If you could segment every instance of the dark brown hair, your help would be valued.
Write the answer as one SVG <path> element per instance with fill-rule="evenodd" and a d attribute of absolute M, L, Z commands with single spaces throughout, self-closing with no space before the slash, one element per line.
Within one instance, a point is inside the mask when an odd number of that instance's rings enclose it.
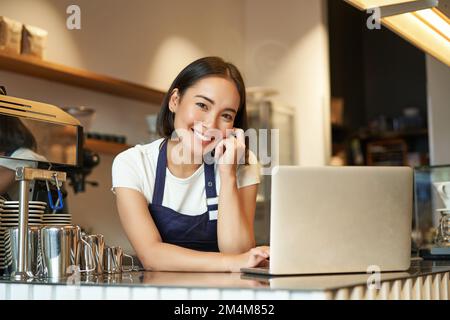
<path fill-rule="evenodd" d="M 222 58 L 213 56 L 199 59 L 191 63 L 182 70 L 175 79 L 169 89 L 164 98 L 161 109 L 157 118 L 157 130 L 161 137 L 170 138 L 174 130 L 174 122 L 175 114 L 169 108 L 169 102 L 174 89 L 178 89 L 181 100 L 186 90 L 194 85 L 200 80 L 206 77 L 213 76 L 217 76 L 226 78 L 232 80 L 235 84 L 240 96 L 240 104 L 234 122 L 234 127 L 242 129 L 246 131 L 248 127 L 246 108 L 246 94 L 244 81 L 237 67 L 229 62 L 225 62 Z"/>
<path fill-rule="evenodd" d="M 226 62 L 220 57 L 206 57 L 194 61 L 181 71 L 175 79 L 166 94 L 162 103 L 161 110 L 158 115 L 157 124 L 158 133 L 165 138 L 169 138 L 175 129 L 174 124 L 175 114 L 169 108 L 169 102 L 174 89 L 178 89 L 181 99 L 186 91 L 200 80 L 207 77 L 213 76 L 217 76 L 229 79 L 233 81 L 239 93 L 240 101 L 236 116 L 234 120 L 234 127 L 247 130 L 247 113 L 246 106 L 245 85 L 240 72 L 233 64 Z"/>

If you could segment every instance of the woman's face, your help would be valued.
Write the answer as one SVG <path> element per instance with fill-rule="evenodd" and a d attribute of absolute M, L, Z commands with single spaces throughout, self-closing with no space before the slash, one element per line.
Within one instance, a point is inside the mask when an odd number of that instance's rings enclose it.
<path fill-rule="evenodd" d="M 186 90 L 181 100 L 176 88 L 170 100 L 169 107 L 175 114 L 175 119 L 174 124 L 177 135 L 181 138 L 184 150 L 189 150 L 189 153 L 195 156 L 200 156 L 212 150 L 221 138 L 226 138 L 233 126 L 240 102 L 240 95 L 233 81 L 222 77 L 211 76 L 198 81 L 196 84 Z"/>

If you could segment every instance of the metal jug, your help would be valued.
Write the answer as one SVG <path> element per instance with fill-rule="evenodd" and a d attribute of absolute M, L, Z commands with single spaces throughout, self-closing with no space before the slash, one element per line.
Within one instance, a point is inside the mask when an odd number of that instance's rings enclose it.
<path fill-rule="evenodd" d="M 80 269 L 81 245 L 83 243 L 89 247 L 88 254 L 92 251 L 89 244 L 85 243 L 81 238 L 81 231 L 80 227 L 71 225 L 72 226 L 48 226 L 42 227 L 40 235 L 40 242 L 43 266 L 43 276 L 49 278 L 54 278 L 56 279 L 65 278 L 77 270 L 81 272 L 88 272 L 94 270 L 86 269 Z"/>
<path fill-rule="evenodd" d="M 103 272 L 103 268 L 104 248 L 105 244 L 104 240 L 104 236 L 100 234 L 96 234 L 94 235 L 82 235 L 82 239 L 87 243 L 88 243 L 92 250 L 92 253 L 94 265 L 95 270 L 93 272 L 97 274 L 102 274 Z"/>
<path fill-rule="evenodd" d="M 134 265 L 134 260 L 132 256 L 123 253 L 123 248 L 116 246 L 118 247 L 105 247 L 104 256 L 104 272 L 109 274 L 125 272 L 129 272 L 135 270 Z M 131 269 L 123 269 L 123 257 L 125 256 L 131 260 Z"/>
<path fill-rule="evenodd" d="M 26 252 L 27 256 L 27 268 L 29 276 L 35 278 L 40 276 L 42 272 L 42 257 L 40 252 L 39 237 L 41 227 L 35 226 L 28 226 L 28 248 Z M 8 268 L 8 272 L 13 276 L 18 270 L 18 266 L 19 252 L 18 248 L 19 244 L 18 239 L 19 231 L 19 227 L 11 227 L 6 230 L 5 235 L 5 247 L 6 255 L 11 257 L 11 263 Z"/>

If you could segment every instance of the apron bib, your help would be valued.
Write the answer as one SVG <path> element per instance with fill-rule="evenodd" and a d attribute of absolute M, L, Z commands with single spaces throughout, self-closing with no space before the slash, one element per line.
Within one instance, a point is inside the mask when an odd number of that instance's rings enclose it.
<path fill-rule="evenodd" d="M 218 252 L 217 228 L 218 198 L 216 188 L 214 169 L 214 164 L 204 164 L 205 185 L 207 200 L 207 211 L 200 215 L 191 216 L 179 213 L 172 209 L 163 206 L 164 191 L 167 165 L 167 140 L 164 140 L 160 149 L 157 163 L 155 184 L 152 202 L 149 206 L 150 213 L 164 242 L 195 250 L 203 251 Z"/>

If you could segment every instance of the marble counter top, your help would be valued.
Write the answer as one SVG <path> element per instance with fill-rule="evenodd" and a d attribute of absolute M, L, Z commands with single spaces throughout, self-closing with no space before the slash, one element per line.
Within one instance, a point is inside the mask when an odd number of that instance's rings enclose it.
<path fill-rule="evenodd" d="M 0 278 L 0 284 L 56 285 L 61 286 L 71 285 L 90 286 L 132 287 L 139 288 L 151 287 L 164 288 L 228 289 L 248 289 L 317 292 L 333 290 L 357 286 L 366 285 L 370 274 L 347 274 L 290 276 L 270 277 L 236 273 L 211 273 L 165 272 L 138 271 L 136 272 L 126 272 L 119 274 L 95 276 L 82 275 L 59 280 L 45 279 L 32 279 L 25 281 L 12 280 L 8 278 Z M 380 273 L 381 282 L 407 279 L 426 276 L 432 274 L 450 272 L 450 261 L 413 261 L 410 269 L 405 272 Z"/>

